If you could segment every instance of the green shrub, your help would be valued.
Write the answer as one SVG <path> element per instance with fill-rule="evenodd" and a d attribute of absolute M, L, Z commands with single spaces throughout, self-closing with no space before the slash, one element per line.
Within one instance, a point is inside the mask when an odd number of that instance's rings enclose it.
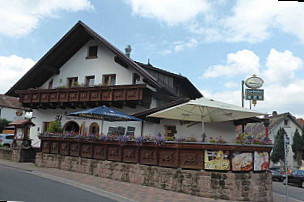
<path fill-rule="evenodd" d="M 52 133 L 61 133 L 62 131 L 61 122 L 59 121 L 51 121 L 49 124 L 49 126 L 47 130 L 47 132 Z"/>

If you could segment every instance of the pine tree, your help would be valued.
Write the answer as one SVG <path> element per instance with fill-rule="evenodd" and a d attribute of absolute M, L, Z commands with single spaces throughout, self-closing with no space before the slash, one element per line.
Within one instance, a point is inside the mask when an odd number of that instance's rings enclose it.
<path fill-rule="evenodd" d="M 297 161 L 299 167 L 301 167 L 302 163 L 303 151 L 303 140 L 298 130 L 296 129 L 295 133 L 294 134 L 292 148 L 292 150 L 295 154 L 295 156 L 294 156 Z"/>
<path fill-rule="evenodd" d="M 284 148 L 284 137 L 286 134 L 285 130 L 282 128 L 280 128 L 277 133 L 276 137 L 275 138 L 274 145 L 271 156 L 271 162 L 272 160 L 275 164 L 276 163 L 280 161 L 283 161 L 283 163 L 285 159 Z"/>

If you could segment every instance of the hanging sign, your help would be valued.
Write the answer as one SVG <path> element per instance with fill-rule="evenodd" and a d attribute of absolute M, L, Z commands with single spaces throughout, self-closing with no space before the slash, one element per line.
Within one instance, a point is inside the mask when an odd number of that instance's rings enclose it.
<path fill-rule="evenodd" d="M 256 76 L 257 75 L 253 75 L 253 76 L 249 78 L 245 81 L 245 85 L 249 88 L 256 89 L 262 87 L 264 82 L 262 78 L 261 80 L 261 78 Z"/>
<path fill-rule="evenodd" d="M 264 89 L 245 89 L 245 99 L 248 100 L 264 100 Z"/>

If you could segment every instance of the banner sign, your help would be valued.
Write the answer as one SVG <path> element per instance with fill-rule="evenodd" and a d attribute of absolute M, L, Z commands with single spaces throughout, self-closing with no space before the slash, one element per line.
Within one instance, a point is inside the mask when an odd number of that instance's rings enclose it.
<path fill-rule="evenodd" d="M 255 151 L 254 154 L 254 171 L 261 171 L 268 170 L 269 166 L 269 156 L 268 152 L 259 152 Z"/>
<path fill-rule="evenodd" d="M 245 96 L 246 100 L 264 100 L 264 90 L 262 89 L 245 89 Z"/>
<path fill-rule="evenodd" d="M 205 150 L 205 169 L 208 170 L 230 170 L 230 153 L 229 151 L 219 150 Z"/>
<path fill-rule="evenodd" d="M 235 171 L 251 171 L 253 168 L 253 157 L 252 153 L 247 152 L 243 153 L 237 152 L 233 152 L 232 157 L 232 170 Z"/>

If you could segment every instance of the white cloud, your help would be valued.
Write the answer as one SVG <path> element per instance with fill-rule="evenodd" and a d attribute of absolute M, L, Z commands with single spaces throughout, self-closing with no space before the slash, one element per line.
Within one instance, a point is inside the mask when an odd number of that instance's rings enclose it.
<path fill-rule="evenodd" d="M 303 60 L 300 58 L 293 56 L 292 52 L 286 50 L 283 52 L 279 52 L 272 48 L 267 58 L 266 67 L 267 69 L 263 72 L 263 76 L 265 80 L 269 83 L 286 84 L 294 81 L 296 71 L 303 68 Z"/>
<path fill-rule="evenodd" d="M 254 107 L 252 104 L 252 109 L 259 111 L 268 113 L 272 113 L 272 111 L 276 111 L 279 113 L 291 112 L 294 116 L 296 114 L 304 118 L 303 99 L 304 101 L 304 88 L 300 87 L 304 85 L 304 80 L 298 80 L 285 86 L 274 84 L 276 85 L 267 85 L 263 87 L 264 91 L 264 101 L 257 101 L 257 105 Z M 241 106 L 241 90 L 228 91 L 216 92 L 216 93 L 204 90 L 201 90 L 202 93 L 207 92 L 208 94 L 204 97 L 212 98 L 216 100 L 236 105 Z M 249 101 L 245 101 L 245 107 L 249 109 Z"/>
<path fill-rule="evenodd" d="M 225 17 L 221 19 L 222 33 L 225 37 L 226 41 L 239 42 L 243 41 L 253 43 L 262 41 L 270 37 L 272 29 L 279 29 L 285 32 L 290 33 L 296 36 L 304 43 L 304 28 L 300 19 L 304 19 L 304 7 L 297 2 L 279 2 L 276 0 L 253 0 L 251 1 L 237 0 L 236 6 L 232 9 L 233 13 L 231 16 Z"/>
<path fill-rule="evenodd" d="M 168 55 L 172 54 L 172 51 L 170 50 L 163 50 L 165 51 L 161 51 L 160 54 L 163 55 Z"/>
<path fill-rule="evenodd" d="M 60 11 L 75 12 L 83 10 L 93 9 L 93 7 L 89 0 L 49 0 L 47 1 L 41 0 L 23 1 L 17 0 L 2 0 L 0 3 L 0 34 L 12 37 L 19 37 L 25 35 L 29 33 L 38 26 L 40 20 L 46 17 L 55 17 L 58 12 Z"/>
<path fill-rule="evenodd" d="M 126 0 L 131 6 L 134 14 L 137 15 L 148 18 L 156 19 L 159 21 L 167 23 L 169 25 L 175 25 L 186 22 L 194 18 L 198 15 L 204 12 L 208 11 L 210 6 L 207 0 L 186 0 L 188 1 L 180 0 Z"/>
<path fill-rule="evenodd" d="M 190 39 L 189 40 L 185 42 L 186 41 L 178 41 L 174 42 L 174 50 L 175 52 L 179 52 L 185 49 L 189 49 L 194 48 L 198 46 L 199 42 L 197 39 L 192 38 Z"/>
<path fill-rule="evenodd" d="M 6 92 L 21 78 L 35 63 L 32 59 L 28 58 L 24 58 L 14 55 L 12 55 L 7 57 L 5 56 L 0 56 L 0 72 L 1 70 L 0 79 L 0 93 L 3 94 Z"/>
<path fill-rule="evenodd" d="M 303 101 L 304 99 L 304 79 L 298 76 L 297 71 L 302 70 L 303 72 L 303 65 L 304 63 L 302 59 L 294 56 L 292 52 L 287 50 L 280 52 L 274 49 L 271 49 L 265 63 L 264 68 L 260 75 L 264 80 L 264 86 L 261 88 L 264 89 L 264 101 L 259 101 L 255 109 L 264 112 L 270 113 L 273 111 L 278 111 L 279 113 L 290 112 L 293 114 L 304 115 Z M 237 90 L 230 90 L 218 92 L 215 92 L 203 90 L 201 91 L 206 97 L 210 97 L 220 101 L 227 102 L 232 104 L 241 105 L 241 87 Z M 231 82 L 225 84 L 226 88 L 237 87 L 235 83 Z M 248 100 L 245 103 L 245 107 L 249 108 Z M 225 76 L 225 74 L 218 73 L 217 76 Z M 225 72 L 229 65 L 221 70 Z M 247 69 L 247 66 L 243 66 L 244 69 Z M 242 57 L 241 53 L 238 57 Z M 235 61 L 239 61 L 236 57 Z M 216 71 L 214 71 L 215 76 Z"/>
<path fill-rule="evenodd" d="M 226 82 L 225 85 L 226 88 L 235 88 L 240 87 L 240 84 L 239 84 L 235 82 Z"/>
<path fill-rule="evenodd" d="M 222 76 L 227 76 L 229 77 L 239 75 L 247 75 L 258 74 L 259 72 L 259 58 L 256 54 L 249 50 L 244 49 L 239 51 L 235 53 L 231 53 L 227 55 L 227 60 L 225 65 L 216 65 L 208 67 L 208 68 L 205 72 L 202 77 L 205 78 L 214 78 Z"/>

